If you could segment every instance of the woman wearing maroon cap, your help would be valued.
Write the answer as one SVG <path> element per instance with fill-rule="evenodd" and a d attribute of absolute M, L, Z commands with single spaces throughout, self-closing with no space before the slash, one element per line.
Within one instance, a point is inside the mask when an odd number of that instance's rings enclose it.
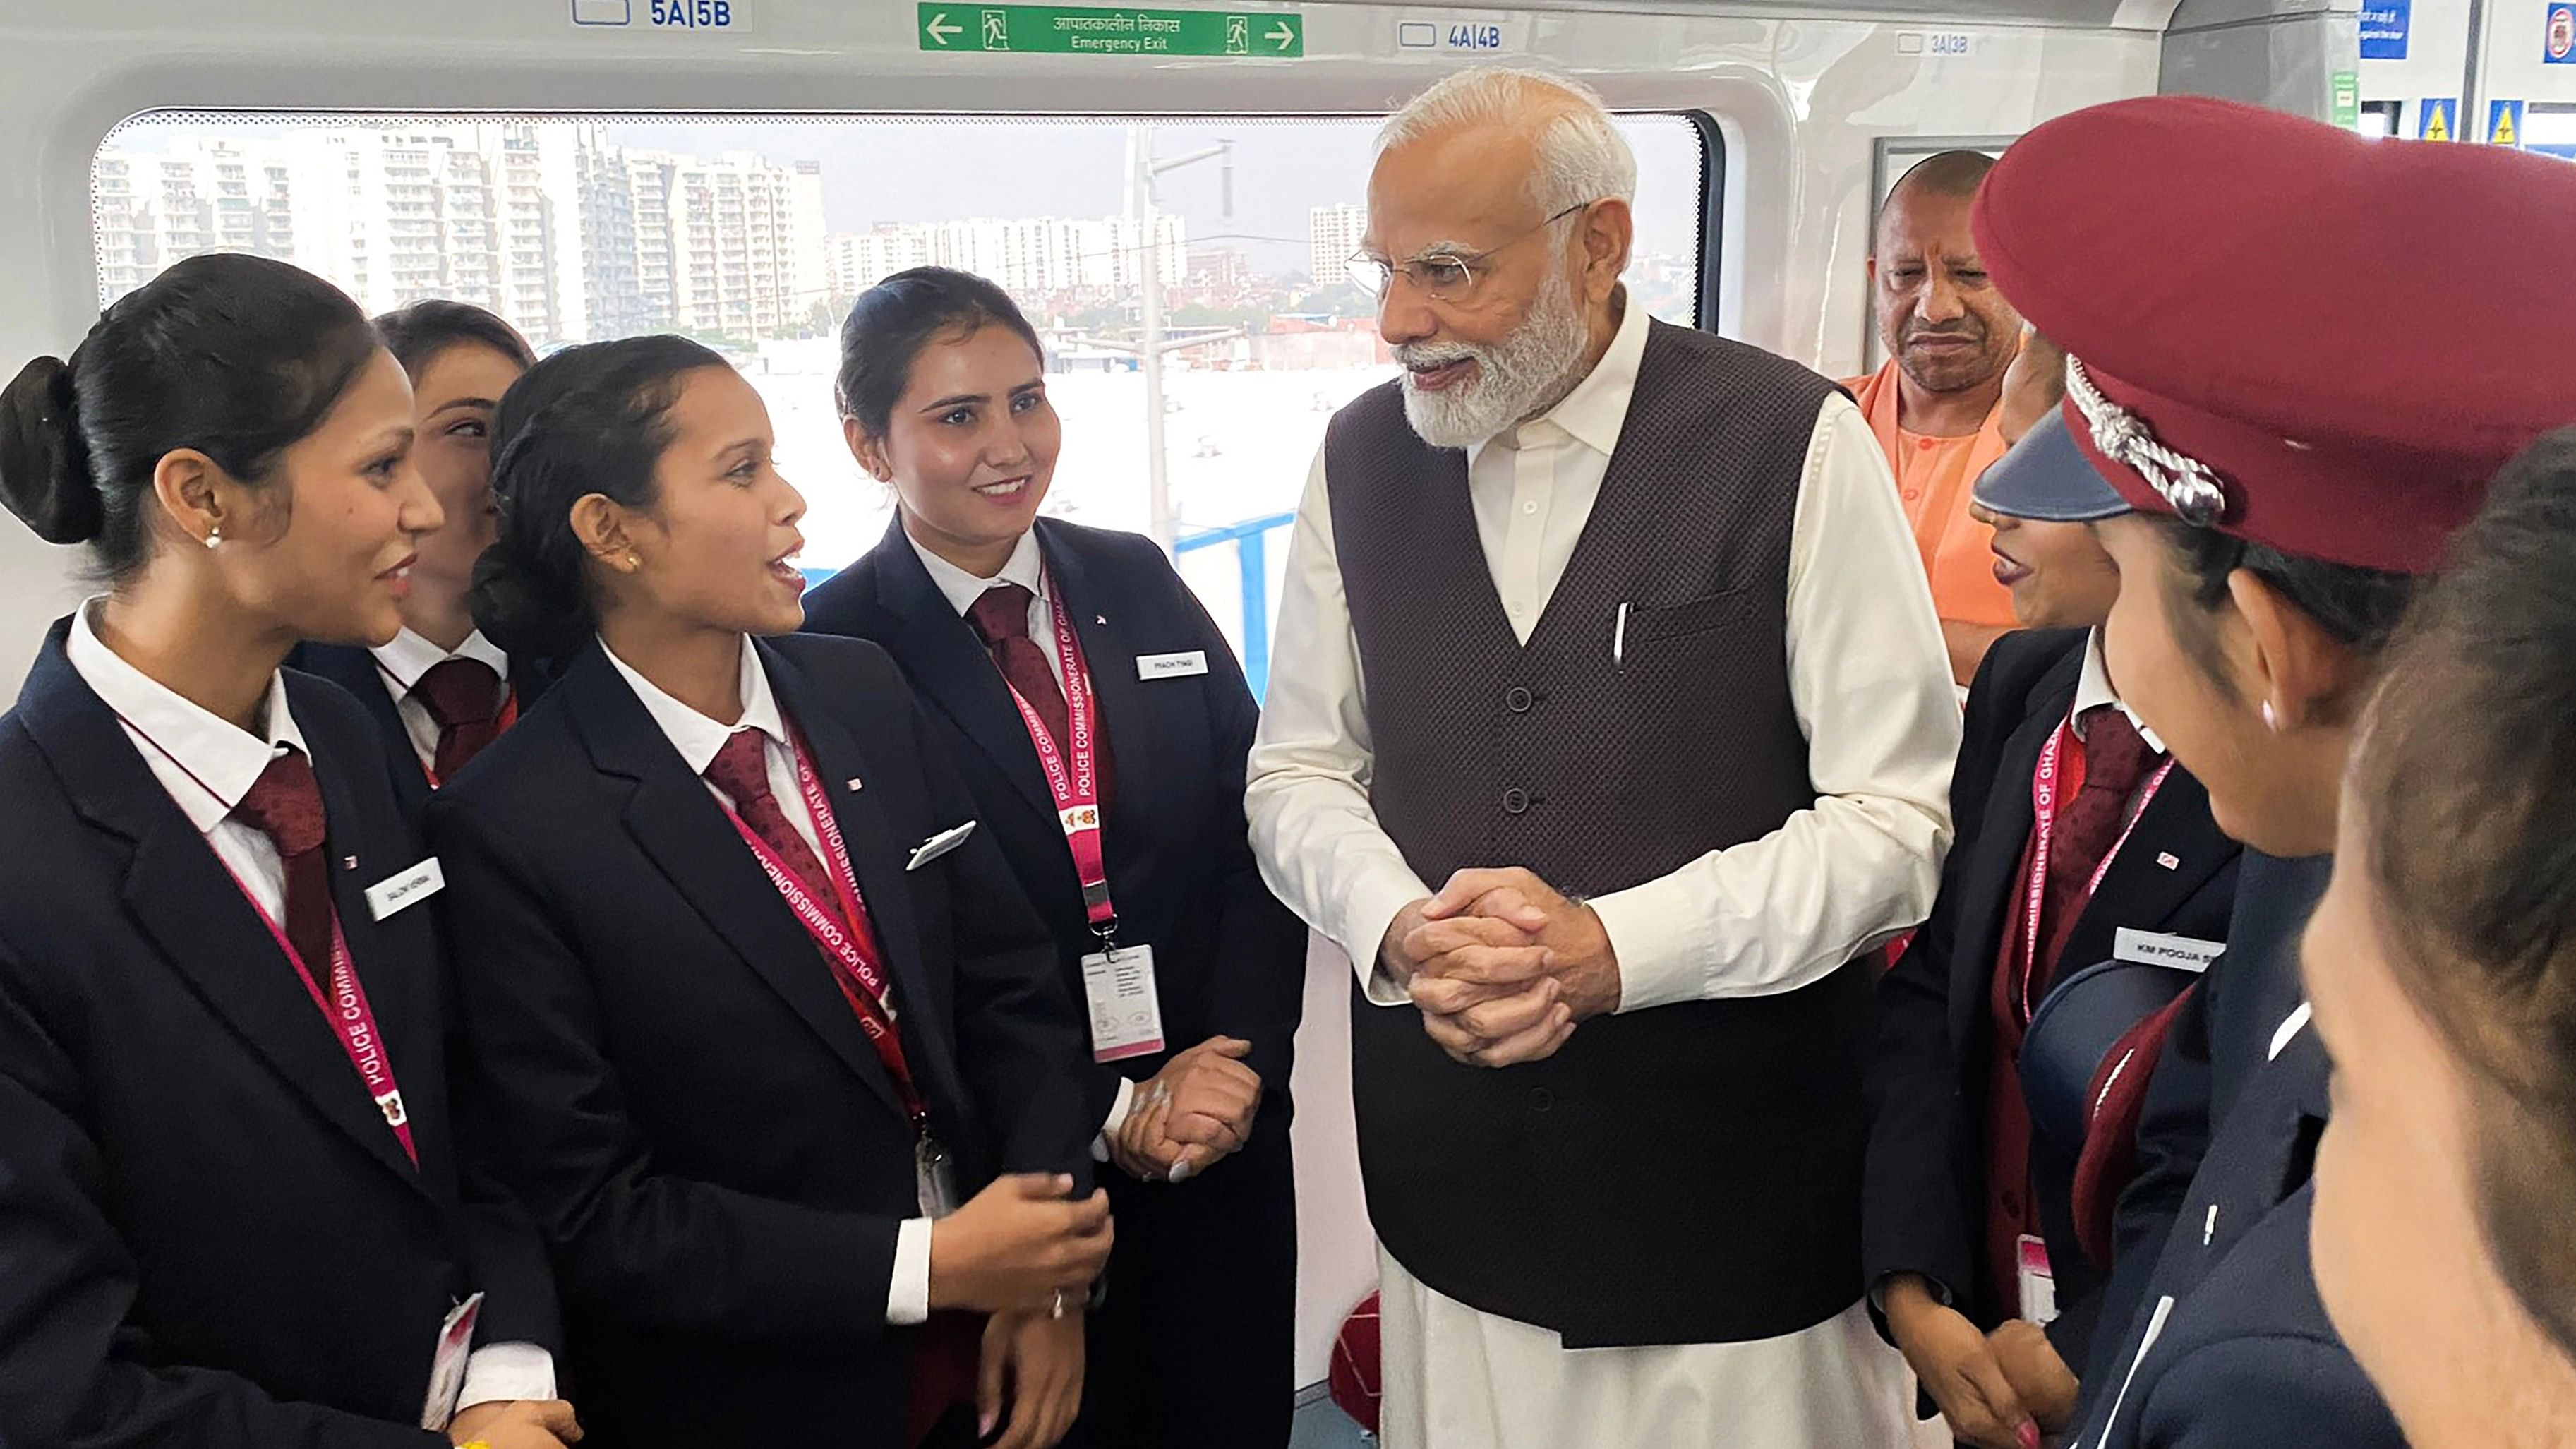
<path fill-rule="evenodd" d="M 2557 433 L 2513 463 L 2397 643 L 2347 784 L 2336 873 L 2306 938 L 2316 1032 L 2335 1056 L 2334 1120 L 2318 1151 L 2313 1255 L 2318 1285 L 2332 1318 L 2418 1449 L 2576 1443 L 2576 1258 L 2566 1247 L 2567 1204 L 2576 1194 L 2576 835 L 2576 781 L 2564 767 L 2576 738 L 2576 433 Z"/>
<path fill-rule="evenodd" d="M 2327 1073 L 2288 947 L 2324 885 L 2355 727 L 2398 619 L 2506 458 L 2569 415 L 2562 379 L 2576 366 L 2576 301 L 2537 257 L 2576 249 L 2576 174 L 2545 160 L 2492 149 L 2368 142 L 2333 127 L 2223 101 L 2161 96 L 2087 109 L 2034 130 L 1988 177 L 1974 218 L 1981 254 L 2020 311 L 2069 352 L 2067 422 L 2107 484 L 2089 515 L 2122 577 L 2109 628 L 2108 668 L 2145 720 L 2207 787 L 2216 823 L 2247 845 L 2227 952 L 2209 967 L 2158 1058 L 2137 1139 L 2141 1176 L 2122 1201 L 2111 1286 L 2076 1416 L 2085 1449 L 2143 1445 L 2397 1445 L 2397 1428 L 2326 1321 L 2307 1267 L 2311 1167 L 2327 1114 Z M 2365 243 L 2375 218 L 2432 211 L 2467 219 L 2432 268 Z M 2408 336 L 2410 358 L 2371 359 L 2362 336 Z M 2537 235 L 2541 252 L 2499 251 L 2485 237 Z"/>

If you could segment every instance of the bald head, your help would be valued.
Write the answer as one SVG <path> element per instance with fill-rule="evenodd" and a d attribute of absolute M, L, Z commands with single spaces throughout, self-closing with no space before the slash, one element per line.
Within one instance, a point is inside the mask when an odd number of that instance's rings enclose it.
<path fill-rule="evenodd" d="M 1918 162 L 1906 171 L 1891 190 L 1891 196 L 1909 192 L 1960 199 L 1972 198 L 1984 178 L 1995 167 L 1996 159 L 1984 153 L 1971 150 L 1951 150 L 1937 153 Z"/>
<path fill-rule="evenodd" d="M 1886 197 L 1875 228 L 1870 267 L 1882 343 L 1904 373 L 1915 396 L 1990 397 L 2016 350 L 2020 318 L 1992 287 L 1977 253 L 1969 219 L 1975 192 L 1996 162 L 1978 151 L 1937 152 L 1909 169 Z"/>

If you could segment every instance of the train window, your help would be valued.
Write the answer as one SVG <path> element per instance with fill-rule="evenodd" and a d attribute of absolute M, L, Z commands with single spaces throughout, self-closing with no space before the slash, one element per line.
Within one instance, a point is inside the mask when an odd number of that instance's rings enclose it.
<path fill-rule="evenodd" d="M 2402 134 L 2401 116 L 2404 108 L 2404 102 L 2392 101 L 2365 101 L 2360 108 L 2356 122 L 2356 128 L 2363 136 L 2375 139 L 2384 139 Z"/>
<path fill-rule="evenodd" d="M 828 572 L 870 548 L 887 525 L 892 502 L 848 457 L 833 406 L 834 329 L 855 293 L 905 266 L 942 263 L 982 273 L 1010 289 L 1042 331 L 1066 440 L 1045 511 L 1089 524 L 1165 533 L 1187 575 L 1259 677 L 1290 515 L 1330 412 L 1392 373 L 1366 297 L 1349 282 L 1376 119 L 1360 117 L 1119 118 L 362 115 L 167 111 L 134 118 L 105 139 L 93 164 L 93 216 L 102 304 L 197 251 L 243 249 L 289 259 L 340 284 L 372 312 L 433 295 L 484 304 L 515 323 L 541 349 L 651 331 L 680 331 L 720 347 L 766 396 L 778 434 L 781 468 L 809 496 L 807 567 Z M 1715 129 L 1673 114 L 1621 118 L 1641 165 L 1631 291 L 1656 317 L 1696 322 Z"/>
<path fill-rule="evenodd" d="M 2576 104 L 2560 102 L 2531 102 L 2527 108 L 2522 143 L 2524 149 L 2576 162 Z"/>

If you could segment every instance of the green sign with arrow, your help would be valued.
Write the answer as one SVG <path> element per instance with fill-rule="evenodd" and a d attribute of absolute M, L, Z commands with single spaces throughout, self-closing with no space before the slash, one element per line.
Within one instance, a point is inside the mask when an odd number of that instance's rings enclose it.
<path fill-rule="evenodd" d="M 917 4 L 918 46 L 924 51 L 1272 58 L 1295 58 L 1303 55 L 1303 19 L 1300 13 L 1272 11 L 1237 12 L 1032 5 L 990 5 L 923 3 Z"/>

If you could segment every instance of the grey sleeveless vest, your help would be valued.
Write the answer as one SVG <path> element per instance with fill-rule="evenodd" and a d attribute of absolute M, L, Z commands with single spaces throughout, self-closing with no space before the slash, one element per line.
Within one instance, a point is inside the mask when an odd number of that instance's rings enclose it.
<path fill-rule="evenodd" d="M 1435 888 L 1459 867 L 1522 865 L 1574 895 L 1601 895 L 1664 875 L 1708 852 L 1763 837 L 1816 799 L 1787 677 L 1785 611 L 1791 526 L 1818 413 L 1835 384 L 1781 358 L 1710 335 L 1654 323 L 1616 453 L 1567 569 L 1525 646 L 1515 637 L 1494 589 L 1472 516 L 1464 453 L 1425 445 L 1404 420 L 1398 383 L 1365 393 L 1331 421 L 1326 444 L 1328 504 L 1366 685 L 1376 816 L 1417 873 Z M 1680 1004 L 1585 1022 L 1553 1059 L 1497 1071 L 1454 1064 L 1426 1037 L 1417 1012 L 1353 1000 L 1354 1086 L 1368 1204 L 1381 1241 L 1425 1284 L 1474 1308 L 1560 1331 L 1568 1347 L 1758 1340 L 1812 1326 L 1857 1302 L 1868 978 L 1858 965 L 1784 996 Z"/>

